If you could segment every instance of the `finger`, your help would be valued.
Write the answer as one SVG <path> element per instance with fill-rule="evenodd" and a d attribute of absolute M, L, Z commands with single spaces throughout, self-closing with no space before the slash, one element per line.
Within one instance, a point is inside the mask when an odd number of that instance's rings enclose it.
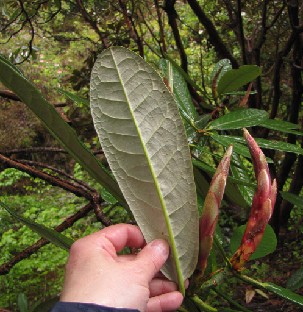
<path fill-rule="evenodd" d="M 163 279 L 156 278 L 151 281 L 149 286 L 150 292 L 150 297 L 154 297 L 163 294 L 175 291 L 178 289 L 176 283 Z"/>
<path fill-rule="evenodd" d="M 148 244 L 138 253 L 137 258 L 138 265 L 145 268 L 145 276 L 149 283 L 153 278 L 159 271 L 166 261 L 169 255 L 169 246 L 166 241 L 161 239 L 157 239 Z"/>
<path fill-rule="evenodd" d="M 181 293 L 177 291 L 176 291 L 165 294 L 162 294 L 162 295 L 150 298 L 147 304 L 147 312 L 161 312 L 176 311 L 181 305 L 183 301 L 183 297 Z"/>
<path fill-rule="evenodd" d="M 92 242 L 98 245 L 102 245 L 103 242 L 109 242 L 114 248 L 117 252 L 121 251 L 124 247 L 128 247 L 141 248 L 145 243 L 143 236 L 138 226 L 127 224 L 116 224 L 118 225 L 113 225 L 105 228 L 84 238 L 84 240 Z"/>

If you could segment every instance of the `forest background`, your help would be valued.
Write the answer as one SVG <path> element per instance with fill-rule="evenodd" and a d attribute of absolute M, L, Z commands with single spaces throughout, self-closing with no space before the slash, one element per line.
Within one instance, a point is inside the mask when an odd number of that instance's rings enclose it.
<path fill-rule="evenodd" d="M 271 224 L 278 238 L 278 246 L 275 252 L 264 259 L 249 264 L 256 276 L 285 286 L 292 273 L 299 271 L 300 289 L 302 290 L 302 273 L 303 201 L 301 195 L 303 183 L 302 122 L 302 56 L 303 6 L 302 1 L 189 0 L 185 1 L 131 0 L 100 1 L 88 0 L 0 0 L 1 53 L 17 66 L 37 87 L 105 166 L 106 162 L 93 127 L 88 103 L 90 72 L 98 54 L 110 46 L 124 46 L 136 52 L 161 73 L 161 59 L 168 58 L 176 62 L 194 83 L 188 83 L 188 88 L 197 113 L 197 122 L 201 125 L 239 107 L 246 109 L 259 109 L 268 112 L 269 118 L 291 122 L 292 126 L 285 124 L 250 128 L 254 137 L 276 142 L 263 151 L 274 161 L 270 163 L 271 174 L 278 182 L 278 197 Z M 106 190 L 92 179 L 66 152 L 53 138 L 17 95 L 0 84 L 0 185 L 1 201 L 23 216 L 52 227 L 75 239 L 108 225 L 120 222 L 132 222 L 132 218 Z M 63 278 L 63 271 L 67 253 L 42 239 L 12 217 L 4 210 L 0 210 L 0 307 L 14 311 L 46 301 L 58 295 Z M 240 92 L 221 98 L 216 97 L 214 70 L 227 63 L 235 69 L 250 64 L 261 66 L 262 75 Z M 240 185 L 226 196 L 220 218 L 220 226 L 228 240 L 236 227 L 247 220 L 251 197 L 247 189 Z M 274 297 L 258 293 L 253 288 L 239 286 L 238 299 L 253 307 L 283 306 L 284 311 L 297 311 Z M 223 142 L 205 141 L 206 148 L 200 156 L 212 169 L 217 165 Z M 243 178 L 252 178 L 252 169 L 248 168 L 241 173 Z M 209 182 L 209 170 L 199 167 L 199 172 Z M 247 87 L 251 95 L 247 100 Z"/>

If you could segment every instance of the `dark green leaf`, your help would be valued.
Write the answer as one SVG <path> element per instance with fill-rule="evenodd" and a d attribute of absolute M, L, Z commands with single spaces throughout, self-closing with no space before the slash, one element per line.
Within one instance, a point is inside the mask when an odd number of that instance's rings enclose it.
<path fill-rule="evenodd" d="M 284 200 L 286 200 L 292 204 L 299 207 L 303 207 L 303 197 L 287 192 L 280 192 L 281 195 Z"/>
<path fill-rule="evenodd" d="M 19 310 L 21 311 L 19 312 L 28 312 L 28 303 L 27 296 L 23 293 L 19 293 L 18 296 L 17 301 Z"/>
<path fill-rule="evenodd" d="M 188 117 L 192 120 L 198 117 L 198 115 L 192 101 L 192 98 L 188 90 L 187 85 L 183 77 L 179 72 L 174 64 L 168 60 L 162 59 L 160 63 L 161 68 L 169 82 L 178 104 L 179 109 L 185 112 Z"/>
<path fill-rule="evenodd" d="M 268 119 L 268 114 L 265 110 L 251 109 L 239 109 L 228 113 L 210 123 L 209 128 L 210 129 L 222 130 L 239 129 L 246 127 L 256 126 L 262 124 L 264 120 Z"/>
<path fill-rule="evenodd" d="M 265 139 L 255 139 L 255 140 L 260 147 L 260 148 L 271 149 L 287 152 L 291 152 L 297 154 L 302 154 L 303 156 L 303 149 L 300 147 L 295 145 L 280 141 L 272 141 Z M 213 135 L 212 133 L 211 137 L 215 139 L 217 142 L 217 139 L 223 142 L 228 142 L 229 146 L 231 144 L 237 143 L 246 144 L 244 138 L 240 137 L 231 136 L 223 135 L 217 136 L 219 135 Z M 267 160 L 269 163 L 268 159 Z"/>
<path fill-rule="evenodd" d="M 261 242 L 255 251 L 250 258 L 250 260 L 261 258 L 275 251 L 277 245 L 277 241 L 276 236 L 271 226 L 267 225 Z M 241 243 L 242 238 L 245 231 L 246 225 L 242 225 L 235 230 L 231 238 L 230 243 L 230 250 L 232 254 L 234 254 L 236 250 L 237 250 Z"/>
<path fill-rule="evenodd" d="M 58 88 L 58 91 L 67 98 L 79 105 L 81 107 L 88 107 L 89 105 L 89 100 L 72 93 L 64 90 L 60 88 Z"/>
<path fill-rule="evenodd" d="M 3 57 L 0 57 L 0 81 L 8 88 L 18 95 L 23 102 L 30 108 L 43 123 L 50 132 L 65 148 L 76 161 L 94 178 L 118 199 L 122 203 L 126 204 L 123 196 L 117 184 L 109 174 L 103 168 L 101 164 L 97 159 L 84 145 L 79 139 L 74 131 L 61 117 L 54 107 L 47 101 L 36 87 L 24 77 L 16 67 Z"/>
<path fill-rule="evenodd" d="M 219 81 L 217 91 L 219 95 L 220 95 L 236 91 L 241 87 L 252 81 L 258 77 L 261 73 L 261 68 L 255 65 L 244 65 L 237 69 L 232 69 L 225 73 Z"/>
<path fill-rule="evenodd" d="M 220 61 L 216 63 L 212 72 L 210 76 L 210 81 L 212 82 L 215 77 L 218 75 L 217 79 L 218 82 L 224 74 L 228 71 L 232 69 L 232 67 L 231 63 L 229 59 L 221 59 Z M 218 74 L 218 72 L 220 72 L 219 75 Z"/>
<path fill-rule="evenodd" d="M 227 136 L 225 135 L 211 134 L 211 138 L 215 140 L 217 142 L 225 147 L 227 147 L 231 145 L 232 143 L 233 147 L 233 150 L 234 152 L 247 158 L 250 158 L 250 153 L 248 148 L 244 145 L 245 143 L 244 139 L 240 141 L 240 142 L 234 139 L 236 137 Z"/>
<path fill-rule="evenodd" d="M 293 273 L 290 277 L 287 282 L 287 288 L 288 288 L 293 291 L 297 290 L 302 287 L 303 287 L 303 268 L 300 268 L 300 269 Z"/>
<path fill-rule="evenodd" d="M 273 130 L 282 132 L 287 133 L 298 135 L 303 135 L 303 132 L 294 130 L 294 129 L 298 129 L 299 126 L 296 124 L 280 120 L 274 119 L 267 119 L 269 120 L 265 120 L 262 124 L 262 127 Z"/>
<path fill-rule="evenodd" d="M 301 296 L 295 293 L 290 290 L 276 285 L 272 283 L 262 283 L 262 286 L 266 289 L 277 295 L 290 301 L 300 306 L 303 306 L 303 296 Z"/>
<path fill-rule="evenodd" d="M 192 80 L 186 72 L 177 64 L 175 60 L 168 55 L 166 53 L 165 57 L 168 61 L 172 63 L 174 66 L 188 83 L 192 85 L 194 88 L 202 93 L 204 93 L 204 91 L 196 84 L 194 80 Z"/>
<path fill-rule="evenodd" d="M 39 224 L 24 217 L 18 214 L 2 202 L 0 202 L 0 206 L 1 206 L 9 213 L 18 220 L 27 226 L 32 230 L 37 233 L 44 238 L 48 240 L 57 246 L 68 251 L 71 246 L 73 242 L 73 240 L 54 230 L 43 225 Z"/>
<path fill-rule="evenodd" d="M 252 200 L 254 195 L 255 187 L 253 186 L 252 185 L 251 179 L 246 168 L 241 160 L 241 159 L 237 153 L 233 153 L 233 162 L 231 165 L 231 171 L 234 177 L 241 180 L 246 181 L 251 183 L 250 185 L 247 185 L 237 184 L 237 186 L 243 197 L 246 201 L 249 206 L 251 206 Z M 236 162 L 236 165 L 232 164 Z"/>
<path fill-rule="evenodd" d="M 193 163 L 193 165 L 198 168 L 202 169 L 205 172 L 211 176 L 215 173 L 216 169 L 212 167 L 200 160 L 195 160 L 194 158 Z M 230 182 L 232 182 L 236 184 L 247 185 L 251 186 L 251 187 L 255 186 L 254 184 L 246 180 L 240 179 L 233 177 L 230 176 L 226 179 Z"/>

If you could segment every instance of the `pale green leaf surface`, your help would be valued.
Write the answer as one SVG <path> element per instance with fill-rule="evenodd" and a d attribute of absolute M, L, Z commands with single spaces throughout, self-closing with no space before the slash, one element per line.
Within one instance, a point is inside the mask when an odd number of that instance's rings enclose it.
<path fill-rule="evenodd" d="M 98 58 L 93 68 L 91 80 L 91 107 L 94 123 L 102 146 L 111 168 L 145 238 L 148 242 L 156 238 L 166 239 L 171 245 L 171 255 L 163 270 L 164 274 L 178 283 L 183 292 L 183 281 L 191 275 L 197 263 L 198 247 L 198 214 L 195 189 L 190 154 L 183 125 L 175 101 L 157 73 L 138 56 L 125 48 L 115 47 L 103 52 Z"/>

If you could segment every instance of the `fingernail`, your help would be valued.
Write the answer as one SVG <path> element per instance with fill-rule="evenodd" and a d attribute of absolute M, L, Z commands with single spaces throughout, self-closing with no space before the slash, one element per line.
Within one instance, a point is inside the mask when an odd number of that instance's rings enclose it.
<path fill-rule="evenodd" d="M 158 239 L 151 242 L 150 246 L 155 249 L 157 249 L 158 252 L 162 254 L 162 255 L 167 257 L 169 253 L 169 248 L 168 243 L 164 240 Z"/>

